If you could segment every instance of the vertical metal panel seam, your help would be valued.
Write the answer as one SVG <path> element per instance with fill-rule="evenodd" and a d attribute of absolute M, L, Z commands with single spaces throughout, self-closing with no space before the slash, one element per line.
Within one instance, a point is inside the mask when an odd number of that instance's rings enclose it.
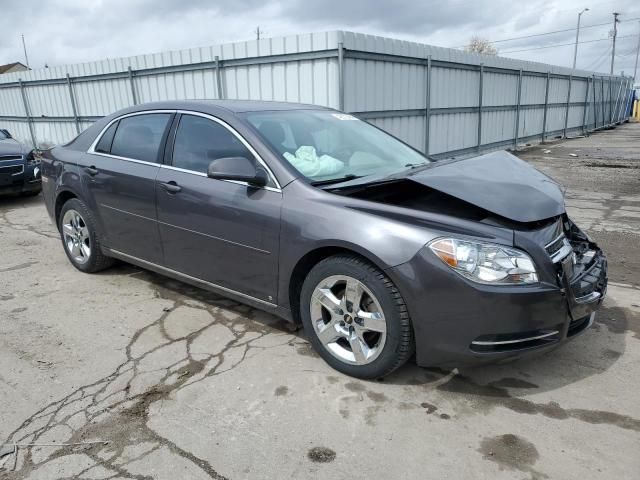
<path fill-rule="evenodd" d="M 515 121 L 514 149 L 517 150 L 518 139 L 519 133 L 520 117 L 521 95 L 522 77 L 523 69 L 520 67 L 518 79 L 517 96 L 516 114 Z"/>
<path fill-rule="evenodd" d="M 138 104 L 135 86 L 134 79 L 134 73 L 130 65 L 128 67 L 128 75 L 131 92 L 133 105 L 137 105 Z"/>
<path fill-rule="evenodd" d="M 482 125 L 483 103 L 483 86 L 484 68 L 484 64 L 481 62 L 479 72 L 479 78 L 478 101 L 478 108 L 477 131 L 477 149 L 480 150 L 482 143 Z"/>
<path fill-rule="evenodd" d="M 69 73 L 66 74 L 66 75 L 71 106 L 74 118 L 76 130 L 77 133 L 80 133 L 80 125 L 78 115 L 73 87 Z"/>
<path fill-rule="evenodd" d="M 425 134 L 424 149 L 425 155 L 429 156 L 430 146 L 430 129 L 431 107 L 431 95 L 432 73 L 432 57 L 430 54 L 427 58 L 427 62 L 425 78 Z"/>
<path fill-rule="evenodd" d="M 545 142 L 548 108 L 549 88 L 550 82 L 550 71 L 547 71 L 546 78 L 545 97 L 544 104 L 543 121 L 541 139 L 541 143 Z"/>
<path fill-rule="evenodd" d="M 344 75 L 344 44 L 342 41 L 338 43 L 338 100 L 339 110 L 344 111 L 344 98 L 345 94 Z"/>
<path fill-rule="evenodd" d="M 587 115 L 589 104 L 588 102 L 589 98 L 589 90 L 590 82 L 588 76 L 586 80 L 585 94 L 583 111 L 582 122 L 582 135 L 586 134 L 586 127 Z"/>
<path fill-rule="evenodd" d="M 563 137 L 566 138 L 567 128 L 568 124 L 569 110 L 571 93 L 572 85 L 572 75 L 569 75 L 568 81 L 567 94 L 564 123 L 563 133 Z"/>
<path fill-rule="evenodd" d="M 18 79 L 22 97 L 24 109 L 27 119 L 28 126 L 32 142 L 33 148 L 37 148 L 36 136 L 34 132 L 33 121 L 28 103 L 27 95 L 26 90 L 21 78 Z"/>

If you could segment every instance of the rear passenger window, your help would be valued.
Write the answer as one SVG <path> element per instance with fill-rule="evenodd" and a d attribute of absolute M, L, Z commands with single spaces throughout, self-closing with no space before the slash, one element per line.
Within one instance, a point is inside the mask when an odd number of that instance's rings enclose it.
<path fill-rule="evenodd" d="M 118 124 L 117 120 L 107 129 L 99 141 L 95 148 L 96 152 L 106 153 L 110 153 L 111 147 L 116 129 Z"/>
<path fill-rule="evenodd" d="M 158 153 L 164 132 L 171 114 L 167 113 L 160 113 L 158 114 L 145 114 L 122 118 L 115 132 L 111 148 L 111 154 L 118 156 L 150 162 L 158 162 Z"/>
<path fill-rule="evenodd" d="M 251 153 L 239 139 L 226 128 L 218 123 L 202 117 L 191 115 L 182 115 L 176 134 L 172 166 L 203 173 L 207 173 L 208 167 L 211 161 L 218 158 L 233 157 L 244 157 L 250 159 L 255 159 Z"/>

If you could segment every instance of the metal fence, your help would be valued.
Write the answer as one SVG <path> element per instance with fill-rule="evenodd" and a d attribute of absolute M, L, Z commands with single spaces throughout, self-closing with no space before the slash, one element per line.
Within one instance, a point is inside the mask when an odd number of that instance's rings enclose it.
<path fill-rule="evenodd" d="M 15 137 L 38 146 L 66 142 L 100 117 L 127 106 L 155 100 L 202 98 L 278 100 L 319 104 L 351 112 L 381 127 L 419 149 L 437 157 L 459 155 L 491 149 L 515 147 L 519 144 L 604 128 L 623 120 L 628 110 L 632 81 L 630 77 L 606 75 L 525 61 L 471 54 L 449 49 L 348 32 L 336 31 L 259 40 L 0 75 L 0 127 L 12 131 Z"/>

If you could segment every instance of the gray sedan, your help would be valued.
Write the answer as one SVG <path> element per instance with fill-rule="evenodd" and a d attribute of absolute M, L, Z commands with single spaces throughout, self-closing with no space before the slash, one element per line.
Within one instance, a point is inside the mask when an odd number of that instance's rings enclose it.
<path fill-rule="evenodd" d="M 174 101 L 134 106 L 101 119 L 70 143 L 44 152 L 43 189 L 47 210 L 58 227 L 66 254 L 75 268 L 88 273 L 102 270 L 118 259 L 197 285 L 302 324 L 315 349 L 333 368 L 360 378 L 379 378 L 395 370 L 415 355 L 418 365 L 457 365 L 508 358 L 557 346 L 589 328 L 608 285 L 606 258 L 597 245 L 566 216 L 562 190 L 553 180 L 506 152 L 496 152 L 464 160 L 434 161 L 376 127 L 347 114 L 311 105 L 245 101 Z"/>

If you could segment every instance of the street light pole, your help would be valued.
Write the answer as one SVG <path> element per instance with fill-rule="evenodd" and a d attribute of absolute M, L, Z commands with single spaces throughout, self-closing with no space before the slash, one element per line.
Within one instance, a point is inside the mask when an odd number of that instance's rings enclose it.
<path fill-rule="evenodd" d="M 578 15 L 576 34 L 573 62 L 573 69 L 576 69 L 577 54 L 579 35 L 580 27 L 581 15 L 587 11 L 589 11 L 589 8 L 584 8 Z"/>
<path fill-rule="evenodd" d="M 23 33 L 21 36 L 22 40 L 24 54 L 25 58 L 26 66 L 29 67 L 29 63 L 28 59 L 26 46 L 25 41 Z"/>
<path fill-rule="evenodd" d="M 619 22 L 618 17 L 620 14 L 616 12 L 613 13 L 614 18 L 613 35 L 612 52 L 611 56 L 611 60 L 610 75 L 613 75 L 614 70 L 615 52 L 616 47 L 617 27 L 617 23 Z"/>
<path fill-rule="evenodd" d="M 634 87 L 637 77 L 638 59 L 640 52 L 640 28 L 639 29 L 638 38 L 638 42 L 636 50 L 636 54 L 634 70 Z M 640 27 L 640 22 L 639 21 L 639 25 Z"/>

